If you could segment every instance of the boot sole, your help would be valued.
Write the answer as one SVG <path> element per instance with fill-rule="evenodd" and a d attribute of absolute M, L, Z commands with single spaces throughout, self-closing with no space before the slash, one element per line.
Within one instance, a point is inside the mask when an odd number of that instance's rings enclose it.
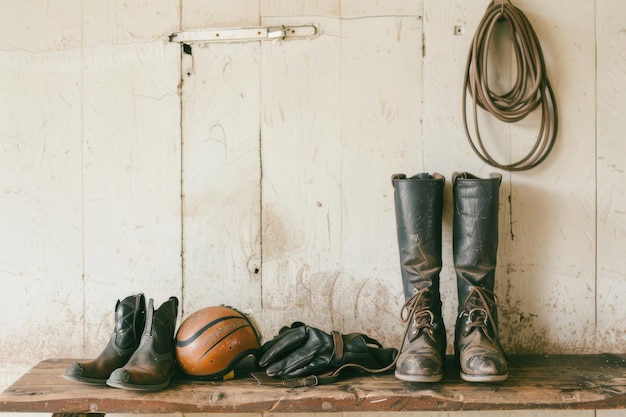
<path fill-rule="evenodd" d="M 116 388 L 137 391 L 154 391 L 163 389 L 169 386 L 170 381 L 169 379 L 165 382 L 160 384 L 154 385 L 137 385 L 129 384 L 117 381 L 107 380 L 106 385 Z"/>
<path fill-rule="evenodd" d="M 460 378 L 468 382 L 500 382 L 505 381 L 508 377 L 508 373 L 501 375 L 471 375 L 460 372 Z"/>
<path fill-rule="evenodd" d="M 432 382 L 438 382 L 442 380 L 444 374 L 439 374 L 430 376 L 414 375 L 406 375 L 395 372 L 394 374 L 396 378 L 404 381 L 413 382 L 423 382 L 427 383 Z"/>
<path fill-rule="evenodd" d="M 76 376 L 65 374 L 61 374 L 61 375 L 64 379 L 76 382 L 79 382 L 91 385 L 95 385 L 102 386 L 106 385 L 107 381 L 106 379 L 96 379 Z"/>

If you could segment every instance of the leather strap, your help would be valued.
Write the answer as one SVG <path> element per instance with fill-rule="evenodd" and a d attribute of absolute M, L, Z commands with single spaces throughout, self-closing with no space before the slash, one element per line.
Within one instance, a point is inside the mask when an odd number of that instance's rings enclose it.
<path fill-rule="evenodd" d="M 344 351 L 343 353 L 344 346 L 342 334 L 340 332 L 333 330 L 331 333 L 334 345 L 334 352 L 337 359 L 342 360 Z"/>

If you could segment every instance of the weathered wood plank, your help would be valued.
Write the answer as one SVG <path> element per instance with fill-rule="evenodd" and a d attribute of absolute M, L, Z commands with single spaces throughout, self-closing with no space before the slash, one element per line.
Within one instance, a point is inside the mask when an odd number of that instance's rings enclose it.
<path fill-rule="evenodd" d="M 83 235 L 84 283 L 76 276 L 77 282 L 84 286 L 84 298 L 73 309 L 83 309 L 86 352 L 97 353 L 103 348 L 113 328 L 113 313 L 116 299 L 142 291 L 149 298 L 154 298 L 156 308 L 171 296 L 181 296 L 180 254 L 181 250 L 180 158 L 180 107 L 177 87 L 179 80 L 179 51 L 176 45 L 156 42 L 131 44 L 127 46 L 105 46 L 90 48 L 84 52 L 84 69 L 82 78 L 83 124 Z M 171 117 L 154 117 L 159 114 Z"/>
<path fill-rule="evenodd" d="M 263 288 L 263 322 L 270 338 L 282 326 L 295 319 L 326 327 L 338 320 L 334 303 L 340 299 L 332 296 L 334 284 L 340 275 L 341 243 L 340 229 L 341 219 L 341 198 L 339 185 L 340 165 L 339 120 L 340 82 L 338 62 L 339 58 L 339 25 L 336 19 L 320 18 L 316 19 L 323 28 L 322 35 L 310 41 L 268 42 L 262 44 L 261 74 L 262 90 L 261 153 L 263 168 L 262 196 Z M 263 19 L 263 24 L 277 24 L 286 19 Z M 303 20 L 291 18 L 289 22 L 298 23 Z"/>
<path fill-rule="evenodd" d="M 49 356 L 67 355 L 82 355 L 82 333 L 66 330 L 81 322 L 82 290 L 80 279 L 83 269 L 81 155 L 81 53 L 77 50 L 43 52 L 7 51 L 3 49 L 0 53 L 0 144 L 0 280 L 0 304 L 5 317 L 0 323 L 0 349 L 3 353 L 0 368 L 0 387 L 6 387 L 35 363 Z M 22 45 L 29 49 L 36 45 Z M 26 7 L 20 2 L 19 10 Z M 2 41 L 15 39 L 9 36 Z"/>
<path fill-rule="evenodd" d="M 260 18 L 260 5 L 258 0 L 180 0 L 181 14 L 181 29 L 185 30 L 229 27 L 247 27 L 258 26 Z"/>
<path fill-rule="evenodd" d="M 597 79 L 597 216 L 597 339 L 598 349 L 609 349 L 613 346 L 626 346 L 626 333 L 624 325 L 624 294 L 626 294 L 626 259 L 624 255 L 624 243 L 626 239 L 626 164 L 623 156 L 626 152 L 626 144 L 623 133 L 626 120 L 623 110 L 626 106 L 626 79 L 624 71 L 626 67 L 626 34 L 620 11 L 624 4 L 620 0 L 602 1 L 597 4 Z"/>
<path fill-rule="evenodd" d="M 538 167 L 530 171 L 511 175 L 508 196 L 502 195 L 505 211 L 501 251 L 503 283 L 501 301 L 506 307 L 503 332 L 509 330 L 506 342 L 512 352 L 574 353 L 597 352 L 596 313 L 596 179 L 594 158 L 589 157 L 595 153 L 595 45 L 594 6 L 583 2 L 576 13 L 560 13 L 571 4 L 565 0 L 547 2 L 532 0 L 518 5 L 531 21 L 543 49 L 547 71 L 558 101 L 559 131 L 556 144 L 550 156 Z M 511 128 L 513 144 L 536 135 L 538 123 L 523 122 Z M 618 351 L 615 344 L 610 351 Z"/>
<path fill-rule="evenodd" d="M 412 15 L 362 17 L 357 19 L 347 19 L 342 22 L 341 63 L 341 115 L 340 150 L 341 160 L 339 169 L 341 208 L 341 278 L 341 304 L 336 306 L 341 314 L 344 329 L 361 329 L 387 345 L 399 347 L 405 324 L 399 319 L 399 312 L 404 302 L 398 252 L 394 203 L 391 175 L 400 172 L 414 175 L 423 153 L 423 142 L 421 126 L 422 101 L 418 99 L 422 86 L 422 17 L 417 13 Z"/>
<path fill-rule="evenodd" d="M 103 348 L 113 326 L 113 310 L 116 299 L 138 290 L 160 299 L 180 292 L 180 152 L 178 83 L 179 55 L 177 47 L 163 42 L 179 22 L 179 1 L 159 0 L 148 9 L 127 1 L 83 3 L 79 0 L 46 1 L 28 0 L 12 5 L 1 3 L 0 56 L 0 85 L 3 92 L 0 102 L 0 202 L 2 239 L 0 257 L 1 304 L 7 316 L 0 326 L 2 359 L 0 384 L 3 388 L 39 360 L 48 357 L 94 354 Z"/>
<path fill-rule="evenodd" d="M 105 44 L 126 44 L 135 42 L 154 41 L 160 40 L 165 41 L 169 35 L 178 29 L 180 22 L 180 2 L 175 0 L 154 0 L 148 8 L 142 3 L 131 0 L 121 0 L 113 2 L 94 2 L 82 3 L 77 0 L 64 0 L 56 3 L 73 4 L 73 9 L 81 13 L 82 23 L 81 21 L 82 48 Z"/>
<path fill-rule="evenodd" d="M 184 316 L 206 306 L 225 304 L 261 315 L 261 207 L 260 110 L 259 60 L 260 48 L 259 42 L 236 44 L 193 44 L 183 57 L 182 86 L 182 117 L 183 169 L 182 173 L 183 237 L 183 310 Z M 236 7 L 223 1 L 200 2 L 184 1 L 183 6 L 183 27 L 209 27 L 220 22 L 224 26 L 255 26 L 259 21 L 254 19 L 242 20 L 249 12 L 258 19 L 258 11 L 250 1 L 242 2 Z"/>
<path fill-rule="evenodd" d="M 177 379 L 164 391 L 142 393 L 88 385 L 65 381 L 59 374 L 71 360 L 48 360 L 40 363 L 0 395 L 0 412 L 60 412 L 67 413 L 96 412 L 118 413 L 139 412 L 143 413 L 262 412 L 335 412 L 348 411 L 371 412 L 377 411 L 458 410 L 583 409 L 626 409 L 626 355 L 599 355 L 520 355 L 513 358 L 521 366 L 511 368 L 509 380 L 496 384 L 467 383 L 461 380 L 450 355 L 445 380 L 436 384 L 419 384 L 400 381 L 390 374 L 347 378 L 334 384 L 302 388 L 281 388 L 260 385 L 243 371 L 235 380 L 220 382 L 202 382 Z"/>
<path fill-rule="evenodd" d="M 263 319 L 266 328 L 273 332 L 296 318 L 322 327 L 350 331 L 360 329 L 386 343 L 400 344 L 402 324 L 398 317 L 402 295 L 397 253 L 390 177 L 396 170 L 411 167 L 420 154 L 419 138 L 421 102 L 415 98 L 421 87 L 421 15 L 385 16 L 384 15 L 351 19 L 316 18 L 321 35 L 310 41 L 263 44 L 262 74 L 264 114 L 262 129 L 263 187 L 263 240 L 264 304 Z M 280 17 L 264 17 L 263 24 L 307 23 L 307 18 L 285 18 L 288 8 L 281 13 L 278 2 L 272 2 L 272 12 Z M 319 14 L 330 13 L 323 2 L 318 2 Z M 354 4 L 349 9 L 352 18 L 362 11 Z M 408 11 L 416 9 L 404 3 Z"/>

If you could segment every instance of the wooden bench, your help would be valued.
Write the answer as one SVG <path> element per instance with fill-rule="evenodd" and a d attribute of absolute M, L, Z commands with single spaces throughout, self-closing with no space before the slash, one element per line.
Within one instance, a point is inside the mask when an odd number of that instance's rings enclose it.
<path fill-rule="evenodd" d="M 301 412 L 306 413 L 352 411 L 362 412 L 435 410 L 439 411 L 541 409 L 626 409 L 626 355 L 600 354 L 595 355 L 517 355 L 512 358 L 520 367 L 512 367 L 508 381 L 497 383 L 468 383 L 461 380 L 452 358 L 448 357 L 447 373 L 443 381 L 433 384 L 406 383 L 396 379 L 392 373 L 350 377 L 333 384 L 301 388 L 285 388 L 260 385 L 245 372 L 233 380 L 216 382 L 200 382 L 176 378 L 166 390 L 146 393 L 128 391 L 107 387 L 92 386 L 64 380 L 60 375 L 72 359 L 54 359 L 42 361 L 0 395 L 0 412 L 51 412 L 55 416 L 103 415 L 107 413 L 222 413 Z"/>

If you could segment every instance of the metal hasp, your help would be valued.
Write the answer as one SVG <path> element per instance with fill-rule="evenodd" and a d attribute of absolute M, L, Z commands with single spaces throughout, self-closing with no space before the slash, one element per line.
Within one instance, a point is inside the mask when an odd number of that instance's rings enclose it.
<path fill-rule="evenodd" d="M 196 30 L 183 31 L 171 34 L 169 38 L 170 42 L 182 42 L 186 43 L 197 42 L 241 42 L 271 40 L 279 39 L 283 40 L 296 39 L 302 39 L 315 37 L 318 33 L 317 27 L 313 25 L 306 25 L 304 26 L 284 26 L 262 27 L 240 28 L 227 28 Z"/>

